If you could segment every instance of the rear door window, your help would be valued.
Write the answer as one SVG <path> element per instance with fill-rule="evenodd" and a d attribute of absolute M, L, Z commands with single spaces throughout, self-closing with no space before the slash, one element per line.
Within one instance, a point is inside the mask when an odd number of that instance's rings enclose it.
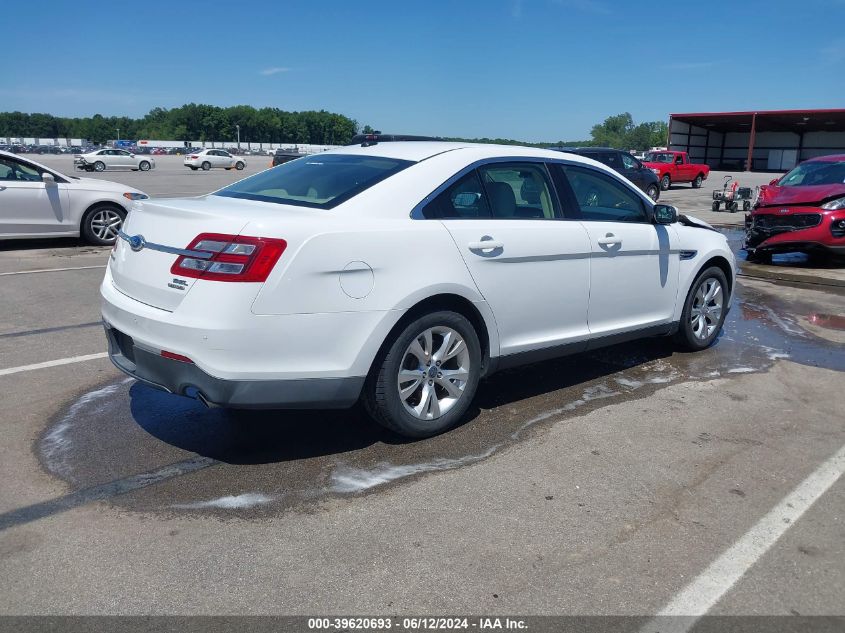
<path fill-rule="evenodd" d="M 503 219 L 553 219 L 557 216 L 545 165 L 536 163 L 496 163 L 481 166 L 478 171 L 487 195 L 492 217 Z"/>

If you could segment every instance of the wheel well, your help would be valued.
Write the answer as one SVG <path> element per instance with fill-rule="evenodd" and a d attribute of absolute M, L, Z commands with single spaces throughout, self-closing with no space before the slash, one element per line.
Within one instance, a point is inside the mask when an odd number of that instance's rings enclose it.
<path fill-rule="evenodd" d="M 723 257 L 719 256 L 715 256 L 705 262 L 701 269 L 702 271 L 712 266 L 715 266 L 721 269 L 725 275 L 728 285 L 728 289 L 731 294 L 733 293 L 733 275 L 731 267 L 727 260 Z"/>
<path fill-rule="evenodd" d="M 384 355 L 396 336 L 411 322 L 422 315 L 435 311 L 446 310 L 460 314 L 469 320 L 478 335 L 482 350 L 482 358 L 481 377 L 485 375 L 490 365 L 490 342 L 486 324 L 481 314 L 471 302 L 462 296 L 453 294 L 439 294 L 425 299 L 412 306 L 394 326 L 386 337 L 374 359 L 371 372 Z"/>

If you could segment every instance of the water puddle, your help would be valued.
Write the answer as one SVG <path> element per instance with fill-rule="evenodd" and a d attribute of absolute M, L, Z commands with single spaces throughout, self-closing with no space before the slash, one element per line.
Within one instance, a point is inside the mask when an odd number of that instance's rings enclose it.
<path fill-rule="evenodd" d="M 823 313 L 793 312 L 770 294 L 741 285 L 721 336 L 713 347 L 698 354 L 678 353 L 667 339 L 651 339 L 498 373 L 482 384 L 467 423 L 445 435 L 409 443 L 372 424 L 360 411 L 257 412 L 210 410 L 195 401 L 159 392 L 129 380 L 119 380 L 81 396 L 56 417 L 36 446 L 45 469 L 79 489 L 106 484 L 201 455 L 213 465 L 112 498 L 112 504 L 132 510 L 165 513 L 209 513 L 220 516 L 259 517 L 291 508 L 308 509 L 350 495 L 369 494 L 428 473 L 472 466 L 551 425 L 564 424 L 575 416 L 606 405 L 644 397 L 667 384 L 742 375 L 766 370 L 780 359 L 845 372 L 845 346 L 816 337 L 801 326 L 803 318 L 821 327 L 841 328 L 841 317 Z"/>

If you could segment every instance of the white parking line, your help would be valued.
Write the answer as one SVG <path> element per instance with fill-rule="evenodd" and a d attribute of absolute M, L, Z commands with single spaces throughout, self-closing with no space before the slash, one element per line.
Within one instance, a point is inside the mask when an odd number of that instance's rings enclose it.
<path fill-rule="evenodd" d="M 108 352 L 99 353 L 66 358 L 34 364 L 4 369 L 0 369 L 0 376 L 10 375 L 12 374 L 40 369 L 100 359 L 108 357 Z"/>
<path fill-rule="evenodd" d="M 845 472 L 845 445 L 800 484 L 746 533 L 679 593 L 659 612 L 657 616 L 676 616 L 674 620 L 666 621 L 654 620 L 641 631 L 671 631 L 678 633 L 691 629 L 697 619 L 706 614 L 769 549 Z"/>
<path fill-rule="evenodd" d="M 0 276 L 19 275 L 25 274 L 57 272 L 75 270 L 97 269 L 106 268 L 106 265 L 98 265 L 94 266 L 71 267 L 48 269 L 41 269 L 21 271 L 9 272 L 0 273 Z"/>

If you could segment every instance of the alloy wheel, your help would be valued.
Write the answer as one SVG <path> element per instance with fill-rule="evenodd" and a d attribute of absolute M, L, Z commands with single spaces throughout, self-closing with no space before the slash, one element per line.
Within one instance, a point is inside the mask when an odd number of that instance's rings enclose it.
<path fill-rule="evenodd" d="M 104 241 L 111 242 L 115 240 L 120 229 L 123 219 L 119 213 L 111 209 L 101 209 L 94 212 L 90 220 L 90 224 L 91 232 L 98 238 Z"/>
<path fill-rule="evenodd" d="M 461 399 L 470 376 L 470 355 L 466 343 L 461 335 L 453 328 L 436 326 L 423 331 L 410 343 L 403 355 L 399 368 L 397 385 L 400 398 L 407 412 L 419 420 L 434 420 L 446 414 Z"/>
<path fill-rule="evenodd" d="M 710 338 L 720 323 L 723 310 L 724 296 L 722 285 L 718 279 L 710 277 L 702 280 L 696 291 L 690 313 L 690 323 L 693 335 L 701 341 Z"/>

